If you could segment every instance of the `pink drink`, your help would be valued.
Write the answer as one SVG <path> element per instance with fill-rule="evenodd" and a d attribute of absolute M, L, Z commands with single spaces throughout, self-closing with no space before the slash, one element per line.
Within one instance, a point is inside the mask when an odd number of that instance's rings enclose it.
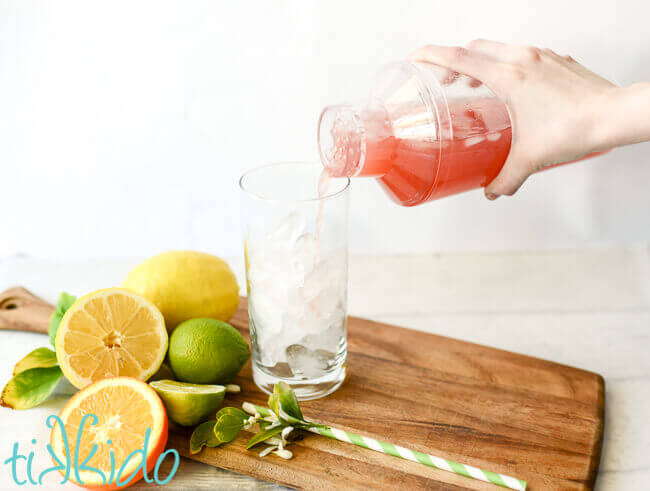
<path fill-rule="evenodd" d="M 505 106 L 495 98 L 466 101 L 454 101 L 449 110 L 451 125 L 447 124 L 440 133 L 453 135 L 450 139 L 434 139 L 426 135 L 416 138 L 411 135 L 400 138 L 390 134 L 390 128 L 381 129 L 386 120 L 383 112 L 363 111 L 360 118 L 364 127 L 362 141 L 352 133 L 357 129 L 348 127 L 345 116 L 331 125 L 331 133 L 333 152 L 331 156 L 326 156 L 328 173 L 335 176 L 375 177 L 393 200 L 402 206 L 414 206 L 424 202 L 484 186 L 498 174 L 509 152 L 511 137 L 510 121 Z M 407 107 L 402 118 L 407 119 L 413 110 Z"/>

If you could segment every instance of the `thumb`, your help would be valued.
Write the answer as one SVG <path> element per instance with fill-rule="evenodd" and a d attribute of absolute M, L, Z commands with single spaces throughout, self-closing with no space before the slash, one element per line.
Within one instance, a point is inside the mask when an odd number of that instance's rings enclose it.
<path fill-rule="evenodd" d="M 522 161 L 518 161 L 514 159 L 508 158 L 502 169 L 495 179 L 488 184 L 484 190 L 486 198 L 490 200 L 494 200 L 503 195 L 511 196 L 519 189 L 532 172 L 527 169 L 532 166 L 528 166 Z"/>

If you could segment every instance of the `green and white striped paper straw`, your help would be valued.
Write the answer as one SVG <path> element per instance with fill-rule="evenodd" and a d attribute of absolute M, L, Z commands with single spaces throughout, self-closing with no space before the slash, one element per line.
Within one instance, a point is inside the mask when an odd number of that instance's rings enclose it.
<path fill-rule="evenodd" d="M 511 489 L 524 491 L 527 485 L 526 481 L 502 474 L 488 471 L 475 467 L 428 454 L 423 453 L 361 435 L 323 425 L 316 428 L 310 428 L 309 431 L 326 437 L 353 444 L 357 446 L 373 450 L 403 459 L 421 463 L 427 466 L 483 481 Z M 272 415 L 271 409 L 251 404 L 259 415 L 264 417 Z"/>

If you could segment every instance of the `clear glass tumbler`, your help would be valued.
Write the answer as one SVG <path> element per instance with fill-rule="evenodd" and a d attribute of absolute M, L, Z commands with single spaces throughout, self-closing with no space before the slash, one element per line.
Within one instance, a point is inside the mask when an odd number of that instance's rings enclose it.
<path fill-rule="evenodd" d="M 348 245 L 347 241 L 348 223 L 349 179 L 333 179 L 325 176 L 319 163 L 286 162 L 267 165 L 246 172 L 240 179 L 242 194 L 242 219 L 254 380 L 263 391 L 271 393 L 276 382 L 283 381 L 291 385 L 300 400 L 314 399 L 333 393 L 345 379 L 347 313 Z"/>

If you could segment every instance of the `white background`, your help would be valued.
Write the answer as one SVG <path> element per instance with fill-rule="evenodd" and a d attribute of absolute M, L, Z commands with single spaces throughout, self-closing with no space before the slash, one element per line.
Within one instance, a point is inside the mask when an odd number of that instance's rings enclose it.
<path fill-rule="evenodd" d="M 238 176 L 247 168 L 273 160 L 316 160 L 316 120 L 322 106 L 363 96 L 375 70 L 384 63 L 401 58 L 423 43 L 462 44 L 477 37 L 544 46 L 572 55 L 587 66 L 621 84 L 650 79 L 650 4 L 645 1 L 380 1 L 164 1 L 1 1 L 0 13 L 0 255 L 25 254 L 38 257 L 99 257 L 142 256 L 173 248 L 195 248 L 226 256 L 240 254 Z M 488 203 L 478 191 L 406 210 L 391 203 L 373 181 L 354 182 L 351 206 L 351 252 L 386 253 L 504 250 L 577 247 L 647 240 L 650 209 L 648 193 L 650 145 L 644 144 L 618 150 L 605 157 L 535 176 L 516 197 Z"/>

